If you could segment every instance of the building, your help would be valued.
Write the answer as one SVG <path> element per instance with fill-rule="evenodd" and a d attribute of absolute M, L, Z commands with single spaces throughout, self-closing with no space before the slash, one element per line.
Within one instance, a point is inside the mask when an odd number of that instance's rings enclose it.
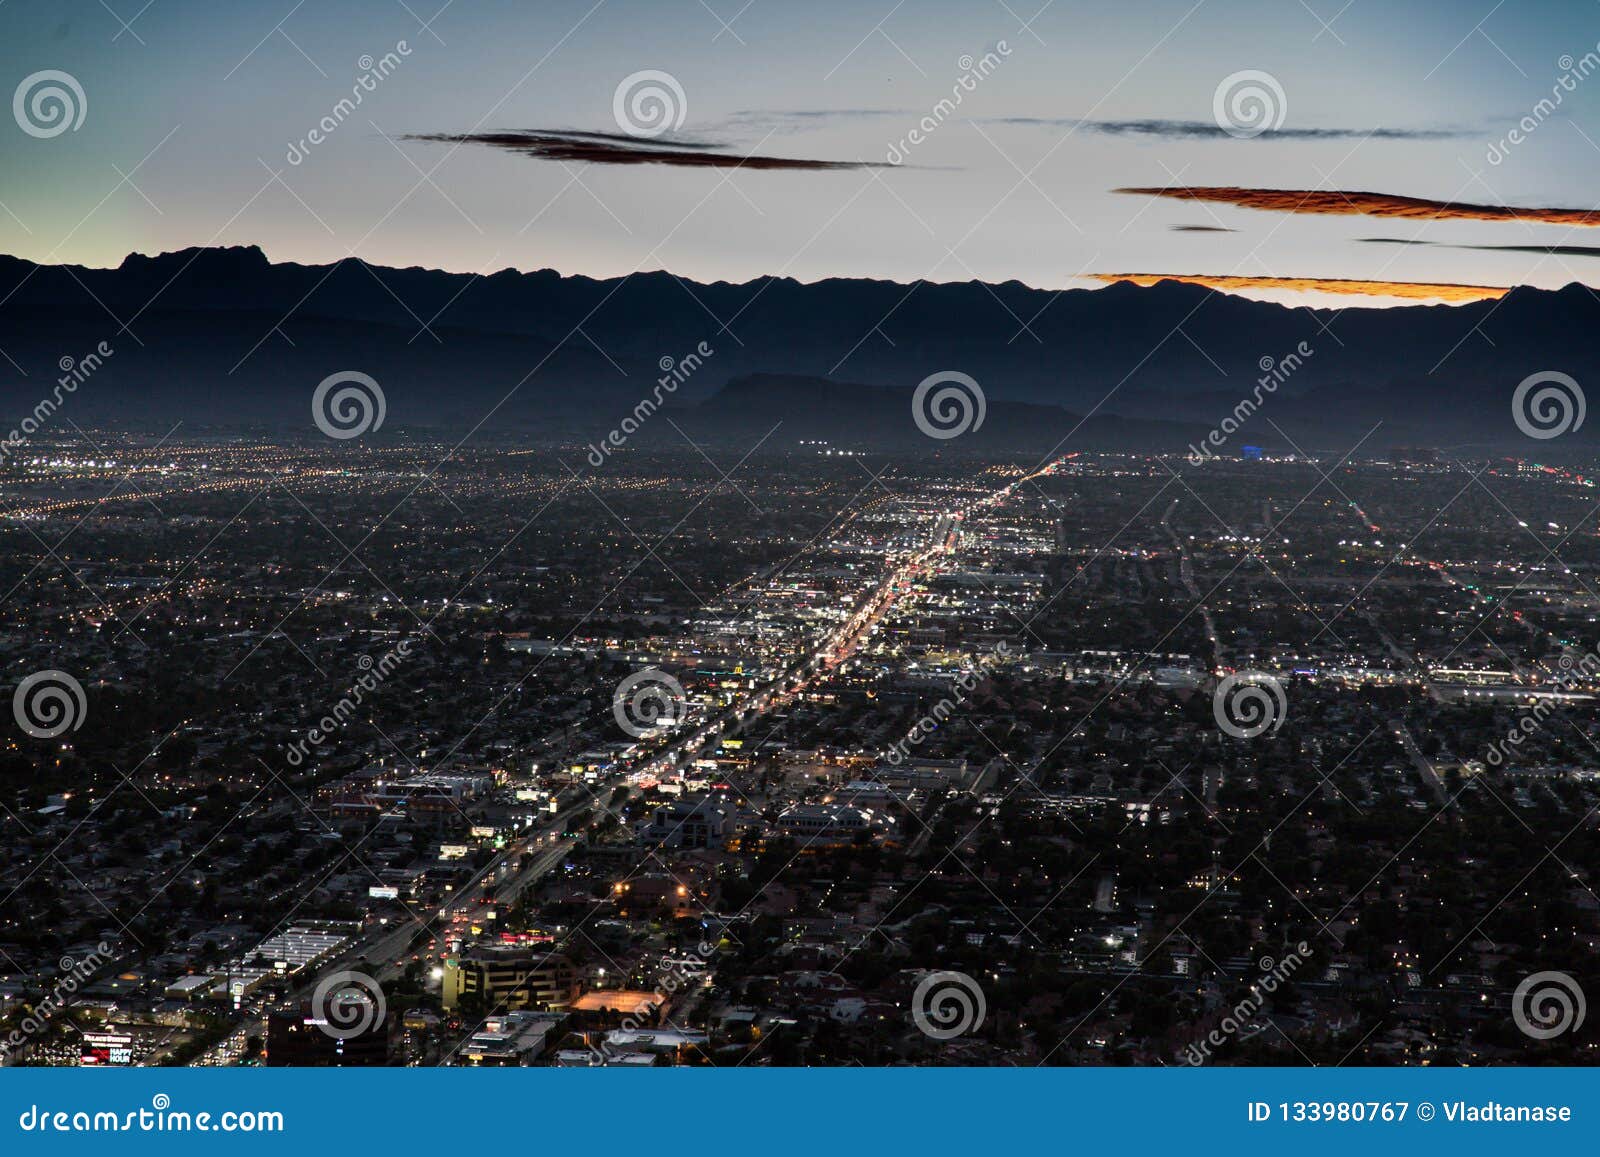
<path fill-rule="evenodd" d="M 359 926 L 326 924 L 309 922 L 295 925 L 263 942 L 243 960 L 245 965 L 262 967 L 282 974 L 295 974 L 307 969 L 314 969 L 330 959 L 350 942 L 350 933 Z"/>
<path fill-rule="evenodd" d="M 459 956 L 447 958 L 442 983 L 443 1004 L 446 1009 L 455 1009 L 465 999 L 480 1001 L 484 1008 L 564 1010 L 577 995 L 576 971 L 565 957 L 533 948 L 516 945 L 481 945 L 463 951 Z"/>
<path fill-rule="evenodd" d="M 559 1040 L 561 1024 L 568 1018 L 566 1013 L 535 1012 L 523 1010 L 490 1017 L 479 1032 L 472 1035 L 458 1050 L 457 1059 L 464 1066 L 526 1066 L 539 1062 Z"/>
<path fill-rule="evenodd" d="M 184 975 L 165 987 L 164 994 L 168 999 L 189 1001 L 211 997 L 221 985 L 217 976 L 208 974 Z"/>
<path fill-rule="evenodd" d="M 616 883 L 612 887 L 612 897 L 619 917 L 647 918 L 667 914 L 679 919 L 694 915 L 699 902 L 687 885 L 668 875 L 656 873 L 633 877 Z"/>
<path fill-rule="evenodd" d="M 354 1035 L 339 1037 L 329 1033 L 327 1020 L 314 1012 L 309 1001 L 296 1008 L 272 1010 L 267 1016 L 266 1063 L 268 1067 L 341 1067 L 384 1066 L 390 1062 L 390 1035 L 393 1018 L 386 1015 L 378 1022 Z M 367 999 L 359 994 L 350 994 L 350 999 Z"/>
<path fill-rule="evenodd" d="M 709 1039 L 707 1033 L 669 1028 L 621 1029 L 608 1031 L 601 1048 L 607 1065 L 634 1065 L 651 1066 L 664 1059 L 676 1063 L 681 1063 L 708 1047 Z"/>
<path fill-rule="evenodd" d="M 85 1027 L 78 1035 L 76 1045 L 76 1064 L 86 1067 L 116 1067 L 145 1065 L 153 1062 L 184 1037 L 184 1033 L 169 1026 L 146 1023 L 109 1021 L 101 1025 Z M 31 1059 L 48 1063 L 48 1056 L 43 1053 Z"/>
<path fill-rule="evenodd" d="M 841 844 L 882 834 L 893 827 L 891 818 L 869 809 L 838 804 L 803 804 L 789 808 L 779 817 L 778 828 L 783 834 L 804 842 L 811 846 Z"/>
<path fill-rule="evenodd" d="M 699 799 L 678 799 L 657 808 L 650 822 L 639 827 L 639 837 L 646 845 L 670 848 L 720 848 L 732 830 L 732 821 L 729 810 L 719 796 L 706 796 Z"/>

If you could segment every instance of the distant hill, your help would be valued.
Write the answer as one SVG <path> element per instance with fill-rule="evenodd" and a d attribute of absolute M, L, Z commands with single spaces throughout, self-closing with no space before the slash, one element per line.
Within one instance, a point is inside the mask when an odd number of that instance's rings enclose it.
<path fill-rule="evenodd" d="M 861 386 L 905 393 L 937 370 L 960 370 L 980 382 L 991 407 L 985 440 L 1031 445 L 1092 415 L 1073 435 L 1077 448 L 1186 442 L 1221 421 L 1256 384 L 1263 359 L 1280 360 L 1304 341 L 1313 352 L 1235 439 L 1282 446 L 1267 417 L 1308 448 L 1341 449 L 1382 420 L 1376 445 L 1531 444 L 1509 420 L 1516 383 L 1537 371 L 1558 370 L 1600 386 L 1600 297 L 1582 285 L 1555 291 L 1516 289 L 1498 302 L 1335 311 L 1285 308 L 1175 283 L 1052 292 L 1021 285 L 764 278 L 742 284 L 690 282 L 661 271 L 608 280 L 509 270 L 482 277 L 347 261 L 326 267 L 272 262 L 252 246 L 129 257 L 117 269 L 47 266 L 0 256 L 0 347 L 19 369 L 0 361 L 0 404 L 19 419 L 58 375 L 57 364 L 108 341 L 116 353 L 71 400 L 73 421 L 306 424 L 315 383 L 336 370 L 360 369 L 383 384 L 392 425 L 470 428 L 494 410 L 484 430 L 601 436 L 652 390 L 664 359 L 680 360 L 703 341 L 715 352 L 669 398 L 676 410 L 707 404 L 695 421 L 708 432 L 744 429 L 763 411 L 789 410 L 785 434 L 890 436 L 905 399 L 868 393 Z M 1600 430 L 1600 418 L 1561 441 L 1568 448 L 1588 446 Z"/>
<path fill-rule="evenodd" d="M 952 409 L 949 422 L 928 421 L 938 431 L 960 425 L 964 432 L 952 439 L 932 439 L 918 427 L 913 416 L 914 389 L 890 388 L 792 375 L 753 374 L 734 380 L 711 398 L 674 418 L 690 436 L 751 445 L 780 422 L 784 440 L 825 441 L 838 448 L 883 447 L 931 452 L 945 447 L 957 451 L 1013 451 L 1043 455 L 1055 449 L 1157 451 L 1181 448 L 1204 437 L 1206 429 L 1194 423 L 1186 424 L 1104 415 L 1087 418 L 1057 406 L 999 400 L 987 400 L 982 423 L 971 427 Z"/>

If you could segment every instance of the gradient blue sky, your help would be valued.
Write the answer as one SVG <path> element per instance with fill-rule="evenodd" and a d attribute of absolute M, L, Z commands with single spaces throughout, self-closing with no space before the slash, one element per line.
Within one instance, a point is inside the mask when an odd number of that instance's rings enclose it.
<path fill-rule="evenodd" d="M 38 260 L 114 265 L 126 252 L 258 242 L 273 259 L 323 263 L 351 253 L 377 263 L 476 271 L 511 267 L 610 276 L 659 267 L 705 281 L 764 275 L 1016 280 L 1043 287 L 1076 286 L 1087 271 L 1192 272 L 1544 285 L 1600 280 L 1600 259 L 1356 244 L 1358 237 L 1411 237 L 1461 244 L 1600 244 L 1600 231 L 1535 224 L 1292 216 L 1111 194 L 1113 186 L 1185 184 L 1357 189 L 1500 204 L 1593 207 L 1600 184 L 1600 73 L 1586 81 L 1499 166 L 1487 163 L 1486 149 L 1554 88 L 1564 55 L 1580 58 L 1600 43 L 1600 3 L 1351 0 L 1192 0 L 1110 3 L 1028 0 L 808 0 L 603 0 L 454 0 L 279 0 L 229 3 L 152 0 L 68 2 L 9 0 L 0 6 L 0 80 L 7 95 L 31 72 L 61 68 L 81 82 L 89 105 L 82 129 L 39 140 L 0 118 L 0 250 Z M 403 133 L 533 128 L 616 131 L 611 101 L 619 80 L 643 68 L 671 72 L 688 96 L 683 136 L 787 155 L 875 161 L 955 84 L 962 54 L 980 56 L 1005 40 L 1012 54 L 897 171 L 762 172 L 554 164 L 485 149 L 389 140 Z M 1451 139 L 1180 139 L 1068 131 L 1074 119 L 1210 121 L 1217 83 L 1243 68 L 1271 72 L 1287 94 L 1286 128 L 1458 130 Z M 404 39 L 412 53 L 329 139 L 292 167 L 285 152 L 352 89 L 363 53 L 379 57 Z M 1173 233 L 1183 223 L 1228 226 L 1236 233 Z M 1006 118 L 1046 118 L 1058 124 L 1005 124 Z"/>

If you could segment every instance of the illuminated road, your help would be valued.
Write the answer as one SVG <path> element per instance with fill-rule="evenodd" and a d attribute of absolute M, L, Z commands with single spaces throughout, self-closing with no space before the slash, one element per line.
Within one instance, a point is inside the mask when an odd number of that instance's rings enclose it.
<path fill-rule="evenodd" d="M 620 763 L 580 800 L 570 802 L 540 827 L 512 841 L 448 900 L 425 927 L 416 919 L 406 919 L 369 931 L 287 996 L 289 1003 L 309 1000 L 321 976 L 358 966 L 381 981 L 391 980 L 403 970 L 408 952 L 431 928 L 437 938 L 457 915 L 485 899 L 485 886 L 493 888 L 492 903 L 502 904 L 561 863 L 577 840 L 560 837 L 571 818 L 594 804 L 616 786 L 661 778 L 681 769 L 724 738 L 782 706 L 845 662 L 872 633 L 899 597 L 910 590 L 916 580 L 936 571 L 959 544 L 962 523 L 969 514 L 1003 504 L 1018 487 L 1055 471 L 1063 457 L 983 496 L 933 517 L 926 546 L 889 560 L 889 569 L 839 626 L 790 664 L 780 675 L 753 689 L 708 720 L 631 761 Z M 242 1015 L 239 1028 L 201 1063 L 226 1064 L 235 1059 L 247 1031 L 261 1031 L 258 1015 Z M 507 875 L 516 859 L 552 838 L 559 840 L 524 870 Z"/>
<path fill-rule="evenodd" d="M 828 675 L 846 661 L 871 634 L 899 596 L 909 590 L 916 579 L 936 571 L 939 563 L 953 554 L 960 537 L 961 524 L 969 513 L 997 506 L 1009 499 L 1017 487 L 1053 473 L 1066 459 L 1060 457 L 988 494 L 937 515 L 930 526 L 927 545 L 892 562 L 889 570 L 840 626 L 830 633 L 807 654 L 794 661 L 780 676 L 750 691 L 745 699 L 722 710 L 713 718 L 646 758 L 636 770 L 620 772 L 618 781 L 647 781 L 678 770 L 721 739 L 727 731 L 743 728 L 774 709 L 787 704 L 817 680 Z"/>

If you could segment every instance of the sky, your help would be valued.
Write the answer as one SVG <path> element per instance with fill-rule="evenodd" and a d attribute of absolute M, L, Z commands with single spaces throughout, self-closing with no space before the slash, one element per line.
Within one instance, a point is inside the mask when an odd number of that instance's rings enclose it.
<path fill-rule="evenodd" d="M 1544 0 L 1334 0 L 1079 2 L 1068 0 L 541 0 L 235 0 L 7 0 L 0 4 L 0 92 L 13 94 L 13 117 L 0 117 L 0 251 L 38 261 L 114 265 L 128 253 L 258 243 L 273 260 L 324 263 L 353 255 L 378 264 L 488 273 L 506 267 L 608 277 L 657 268 L 706 282 L 765 276 L 1018 281 L 1045 288 L 1101 285 L 1110 274 L 1184 274 L 1258 297 L 1347 305 L 1394 282 L 1437 284 L 1443 301 L 1493 295 L 1514 284 L 1600 283 L 1600 229 L 1582 223 L 1600 188 L 1600 3 Z M 76 82 L 67 126 L 28 103 L 53 71 Z M 628 93 L 664 92 L 669 124 L 656 123 Z M 1577 209 L 1555 220 L 1502 209 Z M 1420 200 L 1422 210 L 1385 209 L 1385 197 Z M 1439 215 L 1443 202 L 1488 210 Z"/>

